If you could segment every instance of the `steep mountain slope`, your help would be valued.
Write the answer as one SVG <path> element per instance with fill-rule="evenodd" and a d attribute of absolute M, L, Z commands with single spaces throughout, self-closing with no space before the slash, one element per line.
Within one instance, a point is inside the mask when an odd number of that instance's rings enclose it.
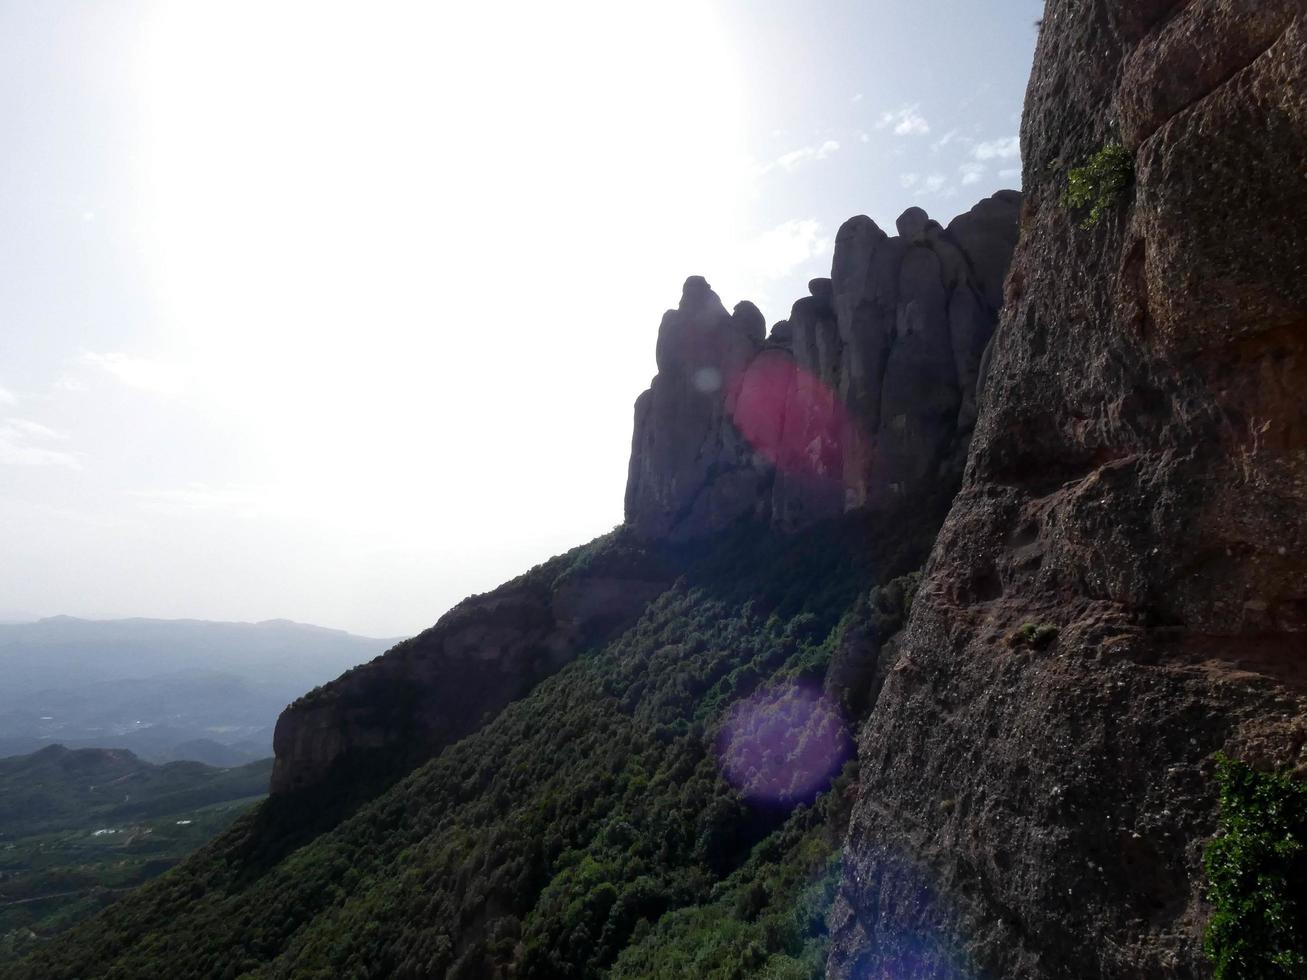
<path fill-rule="evenodd" d="M 453 609 L 430 630 L 296 701 L 278 722 L 272 798 L 199 855 L 12 971 L 16 977 L 400 976 L 523 977 L 821 975 L 826 960 L 826 922 L 856 770 L 851 737 L 883 681 L 923 563 L 956 487 L 974 416 L 982 352 L 998 316 L 993 296 L 1016 240 L 1017 197 L 1007 193 L 942 228 L 916 208 L 903 216 L 900 237 L 888 238 L 864 217 L 847 224 L 835 254 L 836 283 L 820 279 L 764 344 L 760 316 L 728 313 L 703 280 L 693 276 L 659 332 L 659 375 L 638 408 L 626 526 Z M 859 491 L 870 452 L 894 454 L 904 476 L 877 499 Z M 915 401 L 894 372 L 934 379 Z M 740 344 L 752 351 L 729 378 L 722 358 Z M 719 454 L 746 461 L 751 494 Z M 684 453 L 673 449 L 687 426 L 699 437 Z"/>
<path fill-rule="evenodd" d="M 615 535 L 551 560 L 491 592 L 465 600 L 420 635 L 399 644 L 387 654 L 296 700 L 278 720 L 274 741 L 277 759 L 272 792 L 286 792 L 320 785 L 364 769 L 399 774 L 477 727 L 579 654 L 630 625 L 646 604 L 670 585 L 672 571 L 661 555 L 633 538 Z"/>
<path fill-rule="evenodd" d="M 768 964 L 778 976 L 814 976 L 824 964 L 824 912 L 833 891 L 851 767 L 832 793 L 823 790 L 849 764 L 850 724 L 840 710 L 847 691 L 830 685 L 832 661 L 875 670 L 877 628 L 892 633 L 905 610 L 902 585 L 868 594 L 872 583 L 894 581 L 921 562 L 943 511 L 939 501 L 911 523 L 899 519 L 883 527 L 856 518 L 787 540 L 752 525 L 668 557 L 681 574 L 628 631 L 601 649 L 585 653 L 490 721 L 310 841 L 302 831 L 317 805 L 312 791 L 281 793 L 179 869 L 136 893 L 8 975 L 25 977 L 414 976 L 488 977 L 684 976 L 687 963 L 717 964 L 731 976 Z"/>
<path fill-rule="evenodd" d="M 1049 0 L 1023 122 L 1026 201 L 1023 226 L 965 482 L 933 554 L 901 651 L 862 737 L 862 785 L 846 852 L 829 977 L 1199 977 L 1212 975 L 1203 955 L 1204 845 L 1217 826 L 1217 750 L 1267 769 L 1307 769 L 1307 522 L 1307 181 L 1307 7 L 1300 1 Z M 1292 976 L 1301 947 L 1264 973 L 1236 966 L 1226 976 Z M 1100 214 L 1071 206 L 1064 192 L 1079 181 Z M 1282 927 L 1303 936 L 1300 909 Z"/>

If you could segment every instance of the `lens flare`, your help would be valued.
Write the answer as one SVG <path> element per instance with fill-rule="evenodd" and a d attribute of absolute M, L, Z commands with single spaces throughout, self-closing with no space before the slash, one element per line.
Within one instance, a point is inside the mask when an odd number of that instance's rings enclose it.
<path fill-rule="evenodd" d="M 733 382 L 728 407 L 736 427 L 753 448 L 784 473 L 840 482 L 843 478 L 846 459 L 862 458 L 865 439 L 842 400 L 819 377 L 796 364 L 791 356 L 779 350 L 763 350 Z"/>
<path fill-rule="evenodd" d="M 736 705 L 723 725 L 717 741 L 718 760 L 725 779 L 753 802 L 789 806 L 808 801 L 825 788 L 852 755 L 852 741 L 840 710 L 817 687 L 794 684 L 768 689 Z"/>
<path fill-rule="evenodd" d="M 693 383 L 696 389 L 704 394 L 718 391 L 722 386 L 722 376 L 720 371 L 712 366 L 707 366 L 697 370 L 693 377 Z"/>
<path fill-rule="evenodd" d="M 958 922 L 957 910 L 934 884 L 927 867 L 881 839 L 859 843 L 852 841 L 845 853 L 845 886 L 870 890 L 883 898 L 873 899 L 865 892 L 860 904 L 885 900 L 895 913 L 860 924 L 859 952 L 848 965 L 848 975 L 857 980 L 897 980 L 901 978 L 931 977 L 937 980 L 976 980 L 975 971 L 969 966 L 967 956 L 945 924 Z M 850 862 L 854 871 L 849 876 Z"/>

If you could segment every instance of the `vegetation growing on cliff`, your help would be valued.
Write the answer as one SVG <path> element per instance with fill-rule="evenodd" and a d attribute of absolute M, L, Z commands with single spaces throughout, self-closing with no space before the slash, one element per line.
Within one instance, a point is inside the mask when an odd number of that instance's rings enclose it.
<path fill-rule="evenodd" d="M 1209 880 L 1209 897 L 1216 909 L 1206 931 L 1205 950 L 1214 964 L 1216 980 L 1285 980 L 1307 977 L 1307 831 L 1307 783 L 1282 774 L 1262 773 L 1241 762 L 1222 757 L 1218 761 L 1217 776 L 1220 798 L 1220 835 L 1207 846 L 1204 863 Z"/>
<path fill-rule="evenodd" d="M 1117 141 L 1104 146 L 1090 157 L 1082 166 L 1074 168 L 1069 172 L 1064 202 L 1067 207 L 1083 213 L 1080 226 L 1087 228 L 1094 226 L 1121 203 L 1134 180 L 1134 164 L 1130 153 Z"/>
<path fill-rule="evenodd" d="M 293 798 L 273 798 L 193 859 L 23 964 L 13 977 L 133 976 L 490 977 L 511 967 L 522 978 L 615 976 L 817 977 L 825 961 L 825 924 L 856 775 L 847 732 L 832 732 L 842 692 L 821 693 L 834 652 L 848 659 L 848 638 L 896 629 L 901 619 L 887 595 L 903 595 L 902 583 L 869 601 L 870 589 L 919 567 L 938 522 L 938 508 L 915 527 L 903 521 L 890 532 L 847 523 L 788 539 L 746 528 L 675 555 L 682 576 L 626 634 L 572 663 L 475 734 L 459 742 L 312 840 L 303 828 L 318 816 Z"/>

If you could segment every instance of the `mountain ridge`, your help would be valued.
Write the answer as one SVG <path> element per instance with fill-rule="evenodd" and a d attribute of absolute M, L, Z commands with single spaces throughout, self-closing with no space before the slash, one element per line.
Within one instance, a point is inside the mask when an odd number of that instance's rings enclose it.
<path fill-rule="evenodd" d="M 187 750 L 198 750 L 211 761 L 251 761 L 271 755 L 274 721 L 285 705 L 306 689 L 382 652 L 392 641 L 359 637 L 340 631 L 278 621 L 256 624 L 147 619 L 90 620 L 62 615 L 27 624 L 0 625 L 0 667 L 5 677 L 0 689 L 0 755 L 22 754 L 58 740 L 79 747 L 99 746 L 129 748 L 157 762 L 185 756 Z"/>
<path fill-rule="evenodd" d="M 81 624 L 89 626 L 110 624 L 167 626 L 172 625 L 196 625 L 261 628 L 265 627 L 288 628 L 336 635 L 342 635 L 383 642 L 399 642 L 397 637 L 371 637 L 332 627 L 326 627 L 281 617 L 255 621 L 251 620 L 216 620 L 193 617 L 91 617 L 66 614 L 56 614 L 30 619 L 0 621 L 0 626 L 29 626 Z"/>

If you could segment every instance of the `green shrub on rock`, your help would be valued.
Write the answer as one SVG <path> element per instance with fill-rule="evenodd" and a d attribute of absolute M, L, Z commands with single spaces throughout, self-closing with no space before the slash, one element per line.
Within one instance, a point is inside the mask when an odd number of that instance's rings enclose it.
<path fill-rule="evenodd" d="M 1134 181 L 1134 163 L 1131 154 L 1119 143 L 1114 142 L 1106 145 L 1089 158 L 1082 167 L 1073 168 L 1069 173 L 1067 187 L 1063 199 L 1065 206 L 1073 210 L 1086 212 L 1081 220 L 1081 227 L 1088 228 L 1095 225 L 1121 202 Z"/>
<path fill-rule="evenodd" d="M 1206 848 L 1204 863 L 1209 885 L 1207 894 L 1215 909 L 1205 934 L 1205 952 L 1215 965 L 1215 980 L 1287 980 L 1307 977 L 1307 783 L 1284 774 L 1262 773 L 1243 763 L 1220 756 L 1217 771 L 1220 805 L 1220 833 Z"/>

